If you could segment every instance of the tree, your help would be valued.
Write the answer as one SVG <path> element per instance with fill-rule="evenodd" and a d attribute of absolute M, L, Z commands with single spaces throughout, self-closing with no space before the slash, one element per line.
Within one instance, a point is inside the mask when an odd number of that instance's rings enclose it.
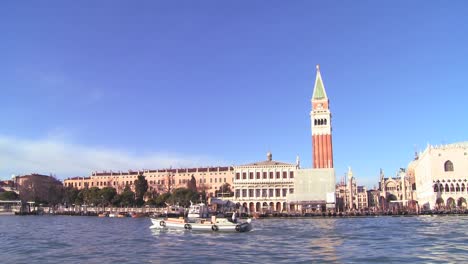
<path fill-rule="evenodd" d="M 175 189 L 171 196 L 170 200 L 175 204 L 179 204 L 180 206 L 187 207 L 189 206 L 191 201 L 197 201 L 199 198 L 199 193 L 190 189 L 186 188 L 178 188 L 176 189 Z"/>
<path fill-rule="evenodd" d="M 231 189 L 231 187 L 229 183 L 224 183 L 220 188 L 220 189 L 215 191 L 215 196 L 220 196 L 224 197 L 226 196 L 230 197 L 234 195 L 234 194 Z"/>
<path fill-rule="evenodd" d="M 166 202 L 167 202 L 169 198 L 170 200 L 171 194 L 169 193 L 164 193 L 160 195 L 155 199 L 156 203 L 157 208 L 158 207 L 162 207 L 166 206 Z"/>
<path fill-rule="evenodd" d="M 1 192 L 0 195 L 0 200 L 17 200 L 19 199 L 19 195 L 16 192 L 12 191 L 7 191 L 5 192 Z"/>
<path fill-rule="evenodd" d="M 136 202 L 137 206 L 140 206 L 144 204 L 144 202 L 143 198 L 148 188 L 148 183 L 144 176 L 139 174 L 137 180 L 135 180 L 135 186 Z"/>
<path fill-rule="evenodd" d="M 70 186 L 63 189 L 63 195 L 62 202 L 66 204 L 66 205 L 70 205 L 76 203 L 76 201 L 80 192 L 79 190 L 73 187 Z"/>
<path fill-rule="evenodd" d="M 126 186 L 124 190 L 120 195 L 120 202 L 121 206 L 133 206 L 135 203 L 135 193 L 132 191 L 131 190 L 129 186 Z"/>
<path fill-rule="evenodd" d="M 114 187 L 105 187 L 99 191 L 99 196 L 101 197 L 103 205 L 109 206 L 112 202 L 117 193 Z"/>
<path fill-rule="evenodd" d="M 100 194 L 100 189 L 97 187 L 90 187 L 92 188 L 82 190 L 84 193 L 84 203 L 88 205 L 94 205 L 96 206 L 101 204 L 102 202 L 102 198 Z"/>
<path fill-rule="evenodd" d="M 194 176 L 195 175 L 192 175 L 190 181 L 187 182 L 187 189 L 191 190 L 195 192 L 197 191 L 196 180 Z"/>

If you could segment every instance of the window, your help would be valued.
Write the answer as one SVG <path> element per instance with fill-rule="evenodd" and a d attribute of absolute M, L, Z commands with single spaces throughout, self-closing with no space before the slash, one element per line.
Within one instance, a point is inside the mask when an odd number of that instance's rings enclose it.
<path fill-rule="evenodd" d="M 236 180 L 239 180 L 240 178 L 240 173 L 236 173 Z M 201 184 L 201 179 L 200 182 Z"/>
<path fill-rule="evenodd" d="M 262 197 L 267 197 L 267 189 L 262 189 Z"/>
<path fill-rule="evenodd" d="M 267 179 L 267 172 L 263 172 L 263 179 Z"/>
<path fill-rule="evenodd" d="M 294 178 L 294 172 L 292 171 L 290 171 L 290 178 Z"/>
<path fill-rule="evenodd" d="M 279 179 L 280 177 L 280 173 L 278 170 L 276 173 L 276 179 Z"/>
<path fill-rule="evenodd" d="M 244 189 L 242 191 L 242 197 L 247 197 L 247 191 L 248 190 Z"/>
<path fill-rule="evenodd" d="M 287 188 L 283 189 L 282 194 L 283 197 L 286 197 L 287 193 L 287 189 L 285 189 Z"/>
<path fill-rule="evenodd" d="M 249 179 L 253 179 L 254 178 L 253 173 L 254 172 L 250 172 L 249 175 Z"/>
<path fill-rule="evenodd" d="M 249 197 L 253 197 L 254 195 L 254 190 L 253 189 L 249 189 Z"/>
<path fill-rule="evenodd" d="M 269 174 L 269 178 L 272 179 L 273 179 L 273 172 L 270 172 Z"/>
<path fill-rule="evenodd" d="M 287 178 L 287 173 L 285 170 L 283 173 L 283 179 Z"/>
<path fill-rule="evenodd" d="M 273 197 L 274 189 L 269 189 L 269 197 Z"/>
<path fill-rule="evenodd" d="M 244 171 L 242 174 L 242 179 L 246 179 L 246 173 Z"/>
<path fill-rule="evenodd" d="M 281 194 L 279 187 L 278 189 L 275 189 L 275 197 L 280 197 L 280 193 Z"/>
<path fill-rule="evenodd" d="M 235 190 L 235 194 L 236 198 L 239 198 L 240 196 L 240 190 Z"/>
<path fill-rule="evenodd" d="M 260 197 L 260 194 L 261 190 L 260 189 L 256 189 L 255 191 L 255 195 L 256 197 Z"/>
<path fill-rule="evenodd" d="M 260 179 L 260 172 L 256 172 L 256 179 Z"/>
<path fill-rule="evenodd" d="M 453 163 L 449 160 L 445 162 L 444 167 L 444 168 L 446 172 L 449 171 L 454 171 Z"/>
<path fill-rule="evenodd" d="M 289 191 L 290 194 L 293 194 L 294 193 L 294 189 L 292 188 L 290 188 Z"/>

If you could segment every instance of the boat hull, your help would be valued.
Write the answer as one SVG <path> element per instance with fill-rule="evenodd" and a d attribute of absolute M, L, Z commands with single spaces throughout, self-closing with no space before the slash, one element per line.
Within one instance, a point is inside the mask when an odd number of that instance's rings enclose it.
<path fill-rule="evenodd" d="M 149 228 L 162 229 L 184 230 L 191 231 L 218 232 L 246 232 L 251 231 L 252 227 L 250 222 L 237 223 L 233 223 L 226 221 L 219 222 L 215 223 L 207 222 L 206 223 L 194 222 L 171 221 L 170 219 L 151 219 L 153 225 Z"/>

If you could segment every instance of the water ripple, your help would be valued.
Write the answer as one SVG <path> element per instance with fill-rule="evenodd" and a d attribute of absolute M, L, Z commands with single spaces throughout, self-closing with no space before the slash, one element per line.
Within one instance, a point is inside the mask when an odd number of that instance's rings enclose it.
<path fill-rule="evenodd" d="M 228 234 L 222 233 L 200 233 L 185 231 L 159 230 L 149 230 L 151 224 L 149 219 L 48 216 L 1 216 L 0 221 L 0 259 L 5 263 L 97 263 L 101 264 L 118 262 L 131 263 L 165 263 L 169 262 L 186 263 L 271 263 L 384 263 L 407 262 L 454 263 L 465 262 L 468 251 L 468 231 L 466 227 L 467 216 L 390 217 L 307 219 L 273 219 L 255 220 L 253 232 Z"/>

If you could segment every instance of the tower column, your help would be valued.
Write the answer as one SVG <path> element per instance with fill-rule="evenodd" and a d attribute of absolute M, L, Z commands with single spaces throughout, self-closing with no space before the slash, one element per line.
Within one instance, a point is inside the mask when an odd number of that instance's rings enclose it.
<path fill-rule="evenodd" d="M 323 138 L 325 142 L 325 149 L 324 147 L 325 152 L 323 156 L 324 156 L 325 160 L 323 161 L 324 163 L 324 168 L 330 168 L 329 152 L 330 151 L 329 144 L 328 139 L 329 141 L 330 135 L 324 135 Z"/>
<path fill-rule="evenodd" d="M 317 72 L 313 94 L 311 102 L 312 104 L 312 110 L 310 113 L 312 133 L 313 161 L 313 168 L 333 168 L 333 156 L 331 132 L 331 114 L 329 108 L 329 102 L 321 76 L 319 67 L 317 64 Z"/>
<path fill-rule="evenodd" d="M 316 168 L 317 166 L 317 157 L 318 155 L 316 145 L 317 147 L 317 136 L 315 135 L 312 136 L 313 141 L 312 145 L 313 153 L 313 168 Z"/>

